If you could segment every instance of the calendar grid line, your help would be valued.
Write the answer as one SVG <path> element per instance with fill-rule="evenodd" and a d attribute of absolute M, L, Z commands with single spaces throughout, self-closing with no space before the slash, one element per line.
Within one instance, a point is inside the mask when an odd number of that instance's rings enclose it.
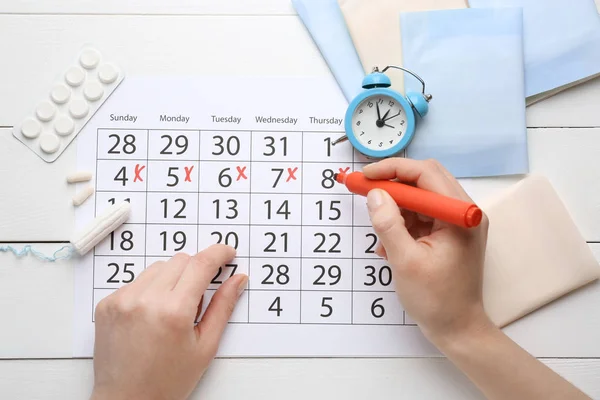
<path fill-rule="evenodd" d="M 237 255 L 236 258 L 248 259 L 267 259 L 271 260 L 282 259 L 305 259 L 325 261 L 340 260 L 374 260 L 376 261 L 380 259 L 374 257 L 372 258 L 344 257 L 322 257 L 310 255 L 309 257 L 303 256 L 302 255 L 296 256 L 276 256 L 254 255 L 243 255 Z M 133 257 L 142 258 L 145 256 L 137 254 L 125 255 L 117 253 L 96 253 L 96 256 L 101 257 L 107 257 L 111 256 L 122 257 Z M 153 255 L 146 255 L 147 258 L 169 258 L 173 255 L 164 255 L 169 253 Z"/>
<path fill-rule="evenodd" d="M 301 288 L 299 296 L 300 297 L 299 306 L 299 315 L 300 323 L 302 323 L 302 273 L 303 267 L 302 269 L 303 261 L 302 255 L 303 243 L 303 228 L 301 225 L 300 230 L 300 272 L 300 288 Z M 300 194 L 300 221 L 303 222 L 303 208 L 304 196 Z M 301 158 L 303 159 L 304 151 L 303 153 L 304 147 L 304 132 L 301 132 Z M 303 188 L 303 184 L 301 187 Z"/>
<path fill-rule="evenodd" d="M 252 210 L 252 179 L 250 179 L 249 186 L 249 210 Z M 249 219 L 248 230 L 248 234 L 249 250 L 251 247 L 251 243 L 252 239 L 251 230 L 252 225 L 250 223 L 250 216 Z M 248 293 L 247 321 L 250 322 L 250 293 Z M 253 168 L 252 159 L 253 161 L 252 154 L 251 150 L 250 152 L 250 173 L 252 174 Z M 250 291 L 250 267 L 249 265 L 248 272 L 248 277 L 247 290 Z M 254 136 L 253 131 L 250 131 L 250 149 L 252 150 L 253 136 Z M 250 261 L 247 263 L 250 265 Z"/>
<path fill-rule="evenodd" d="M 152 158 L 148 158 L 147 162 L 168 162 L 170 161 L 196 163 L 207 162 L 224 163 L 222 164 L 233 162 L 245 162 L 271 164 L 276 163 L 283 164 L 281 163 L 298 164 L 328 164 L 337 165 L 346 163 L 351 164 L 354 162 L 349 160 L 327 161 L 306 161 L 290 159 L 291 160 L 260 160 L 246 161 L 238 159 L 227 160 L 211 159 L 198 159 Z M 136 158 L 98 158 L 97 161 L 129 161 L 136 160 Z"/>
<path fill-rule="evenodd" d="M 154 129 L 142 127 L 136 128 L 98 128 L 98 131 L 138 131 L 161 132 L 199 132 L 200 135 L 203 132 L 235 132 L 258 133 L 296 133 L 301 132 L 305 133 L 326 134 L 338 134 L 342 135 L 345 134 L 343 130 L 336 131 L 318 130 L 299 131 L 297 130 L 283 130 L 279 129 L 275 130 L 265 129 L 256 130 L 240 129 L 202 129 L 198 128 L 172 129 L 167 128 L 163 129 Z"/>
<path fill-rule="evenodd" d="M 146 174 L 146 180 L 145 184 L 146 188 L 145 199 L 145 219 L 144 230 L 145 248 L 146 246 L 147 237 L 148 215 L 148 192 L 147 190 L 149 178 L 149 169 Z M 146 132 L 147 141 L 146 150 L 146 164 L 148 163 L 149 151 L 149 129 Z M 147 251 L 145 251 L 144 260 L 144 269 L 148 268 L 147 261 Z"/>
<path fill-rule="evenodd" d="M 200 227 L 199 223 L 200 219 L 200 213 L 201 211 L 199 207 L 200 205 L 200 182 L 201 178 L 199 173 L 198 172 L 197 185 L 198 192 L 197 195 L 197 213 L 196 236 L 197 242 L 198 242 L 200 235 Z M 202 141 L 198 140 L 198 154 L 202 153 L 201 152 L 201 142 Z M 198 247 L 198 243 L 196 243 L 197 248 L 198 252 L 200 250 Z M 201 132 L 199 130 L 198 134 L 200 138 Z M 205 300 L 204 299 L 204 294 L 203 296 L 201 301 Z M 202 312 L 202 310 L 199 311 Z"/>
<path fill-rule="evenodd" d="M 195 223 L 189 222 L 185 223 L 167 222 L 162 223 L 156 222 L 148 222 L 147 225 L 154 225 L 169 226 L 173 225 L 190 226 L 196 225 L 205 226 L 214 226 L 214 223 Z M 287 227 L 302 227 L 321 228 L 325 227 L 346 228 L 351 228 L 354 226 L 348 225 L 324 225 L 292 224 L 288 224 Z M 252 226 L 261 227 L 265 227 L 282 226 L 277 224 L 253 224 L 252 222 Z M 250 225 L 247 223 L 227 223 L 222 226 L 242 226 Z M 145 225 L 144 223 L 140 222 L 128 222 L 123 225 Z"/>
<path fill-rule="evenodd" d="M 353 256 L 351 263 L 351 288 L 352 290 L 350 308 L 351 306 L 351 323 L 354 323 L 354 267 L 354 258 Z M 354 195 L 353 197 L 352 195 L 352 211 L 351 209 L 352 217 L 352 226 L 354 226 L 355 199 Z M 354 243 L 354 228 L 352 228 L 351 231 L 351 238 L 353 245 Z M 355 168 L 355 166 L 353 162 L 353 171 Z M 353 157 L 354 159 L 354 154 Z"/>
<path fill-rule="evenodd" d="M 94 177 L 98 177 L 98 161 L 99 153 L 98 155 L 99 147 L 99 128 L 96 131 L 96 150 L 95 173 Z M 95 281 L 96 271 L 96 247 L 93 248 L 92 273 L 92 288 L 96 285 Z M 91 303 L 92 312 L 91 313 L 92 319 L 92 323 L 94 321 L 95 307 L 94 308 L 95 300 L 95 292 L 96 291 L 92 290 Z M 97 199 L 94 195 L 94 220 L 97 216 Z M 96 190 L 97 188 L 97 179 L 94 179 L 94 184 Z"/>
<path fill-rule="evenodd" d="M 247 322 L 237 322 L 231 321 L 230 324 L 239 325 L 243 324 L 246 325 L 301 325 L 324 326 L 380 326 L 397 327 L 406 326 L 398 323 L 395 324 L 391 323 L 363 323 L 331 322 L 322 323 L 316 322 L 256 322 L 254 321 L 246 323 Z M 418 326 L 412 324 L 407 326 Z"/>
<path fill-rule="evenodd" d="M 134 183 L 133 170 L 138 158 L 120 146 L 115 149 L 127 157 L 98 158 L 109 149 L 114 150 L 114 139 L 98 129 L 96 154 L 96 174 L 103 173 L 105 180 L 98 179 L 100 203 L 109 197 L 127 196 L 145 209 L 134 216 L 129 228 L 146 246 L 137 243 L 132 256 L 118 245 L 112 251 L 104 244 L 94 254 L 94 262 L 99 265 L 112 262 L 111 256 L 135 264 L 131 269 L 139 268 L 139 259 L 145 263 L 170 258 L 174 249 L 190 252 L 201 249 L 216 240 L 207 229 L 211 228 L 223 235 L 218 241 L 232 244 L 239 239 L 238 273 L 247 273 L 250 279 L 257 280 L 246 288 L 247 293 L 242 300 L 248 302 L 236 314 L 232 323 L 275 325 L 291 324 L 312 325 L 349 325 L 398 326 L 405 323 L 405 315 L 391 303 L 394 291 L 362 284 L 364 275 L 371 271 L 362 267 L 370 265 L 380 268 L 377 257 L 361 253 L 372 244 L 367 224 L 359 198 L 335 184 L 330 175 L 339 169 L 359 170 L 367 161 L 345 147 L 326 148 L 334 132 L 288 131 L 165 129 L 141 130 L 122 129 L 121 144 L 125 135 L 135 134 L 139 157 L 145 151 L 145 164 L 140 164 L 145 183 Z M 279 267 L 278 259 L 290 272 L 278 273 L 277 269 L 267 278 L 268 269 L 260 269 L 264 263 Z M 92 287 L 99 291 L 96 297 L 105 295 L 120 285 L 110 283 Z M 314 232 L 327 235 L 332 231 L 343 237 L 339 247 L 329 235 L 325 243 Z M 105 280 L 114 270 L 108 268 L 99 272 L 98 282 Z M 236 199 L 235 211 L 223 206 L 226 199 Z M 176 219 L 173 213 L 180 209 L 182 203 L 186 204 L 185 212 L 178 214 L 188 219 Z M 329 268 L 335 264 L 341 268 L 339 283 L 329 287 L 336 279 L 337 270 Z M 215 198 L 220 200 L 218 218 L 213 215 Z M 277 215 L 278 206 L 289 199 L 290 214 L 286 205 Z M 278 242 L 271 243 L 271 236 L 262 236 L 266 231 L 275 234 Z M 321 276 L 321 269 L 312 269 L 316 264 L 327 267 L 325 275 Z M 269 213 L 261 201 L 272 199 Z M 127 167 L 127 174 L 114 176 L 121 167 Z M 233 270 L 228 268 L 218 281 L 226 279 Z M 210 284 L 207 294 L 217 291 L 218 285 Z M 184 166 L 194 168 L 190 179 L 195 183 L 186 183 L 191 173 Z M 160 131 L 183 132 L 178 134 L 155 134 Z M 156 236 L 160 230 L 168 230 L 168 236 Z M 280 285 L 277 278 L 290 281 L 287 285 Z M 375 315 L 385 307 L 385 318 Z M 160 150 L 172 154 L 164 157 L 157 155 Z M 173 232 L 186 234 L 172 240 Z M 225 242 L 225 234 L 237 233 Z M 176 199 L 181 199 L 175 208 L 170 205 Z M 266 154 L 273 154 L 273 160 L 265 160 Z M 271 282 L 281 286 L 268 289 Z M 283 233 L 287 234 L 284 250 Z M 245 169 L 247 177 L 239 178 Z M 127 279 L 127 274 L 114 279 Z M 163 200 L 166 214 L 163 220 Z M 229 138 L 233 147 L 227 148 Z M 220 180 L 226 167 L 224 181 Z M 217 137 L 216 132 L 227 132 Z M 288 149 L 282 154 L 282 145 Z M 373 314 L 374 299 L 377 303 Z"/>
<path fill-rule="evenodd" d="M 307 192 L 309 193 L 299 192 L 275 192 L 277 193 L 269 192 L 254 192 L 251 194 L 264 195 L 271 195 L 275 194 L 290 195 L 311 195 L 316 196 L 329 195 L 326 193 L 316 193 Z M 195 191 L 170 191 L 148 190 L 147 193 L 156 193 L 179 194 L 195 194 Z M 221 192 L 215 192 L 203 191 L 199 194 L 219 194 L 246 195 L 249 193 L 247 192 L 225 191 Z M 114 190 L 100 189 L 96 191 L 99 193 L 121 193 Z M 352 196 L 352 194 L 344 193 L 335 193 L 336 196 Z M 138 190 L 128 190 L 128 192 L 137 193 L 142 193 L 145 191 L 137 189 Z"/>
<path fill-rule="evenodd" d="M 337 294 L 342 293 L 351 293 L 355 291 L 359 293 L 395 293 L 395 290 L 381 290 L 375 291 L 362 289 L 348 290 L 334 290 L 332 289 L 328 290 L 308 289 L 304 288 L 298 289 L 288 289 L 280 288 L 266 289 L 250 288 L 254 292 L 266 292 L 264 293 L 281 292 L 293 293 L 297 292 L 324 293 L 333 293 Z M 107 288 L 96 287 L 99 289 L 105 289 Z M 209 289 L 212 290 L 217 290 L 215 289 Z"/>

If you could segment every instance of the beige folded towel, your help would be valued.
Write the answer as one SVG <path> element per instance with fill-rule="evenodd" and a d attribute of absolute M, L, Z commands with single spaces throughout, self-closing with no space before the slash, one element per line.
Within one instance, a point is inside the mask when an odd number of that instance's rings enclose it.
<path fill-rule="evenodd" d="M 485 262 L 483 294 L 486 311 L 495 323 L 502 327 L 522 317 L 564 295 L 600 278 L 600 267 L 589 246 L 578 230 L 567 210 L 548 180 L 542 177 L 532 175 L 517 184 L 502 196 L 488 206 L 482 205 L 490 220 L 489 236 Z"/>

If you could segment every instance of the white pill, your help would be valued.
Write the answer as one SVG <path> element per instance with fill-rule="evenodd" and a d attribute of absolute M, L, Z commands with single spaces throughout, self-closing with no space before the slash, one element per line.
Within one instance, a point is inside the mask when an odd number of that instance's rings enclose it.
<path fill-rule="evenodd" d="M 75 125 L 73 120 L 67 116 L 62 115 L 58 117 L 54 124 L 54 128 L 57 134 L 61 136 L 67 136 L 73 133 Z"/>
<path fill-rule="evenodd" d="M 60 139 L 56 135 L 49 133 L 51 134 L 45 134 L 40 137 L 39 142 L 40 148 L 46 153 L 50 154 L 54 153 L 59 149 L 60 145 Z"/>
<path fill-rule="evenodd" d="M 105 84 L 110 84 L 114 82 L 118 77 L 118 72 L 116 68 L 111 64 L 105 64 L 101 65 L 98 72 L 98 76 L 101 82 Z"/>
<path fill-rule="evenodd" d="M 81 190 L 80 192 L 76 193 L 72 200 L 74 206 L 79 206 L 85 202 L 94 192 L 94 190 L 92 186 L 88 186 Z"/>
<path fill-rule="evenodd" d="M 46 122 L 51 121 L 54 117 L 56 110 L 55 106 L 48 101 L 43 101 L 43 102 L 39 104 L 36 110 L 36 116 L 37 116 L 39 120 Z"/>
<path fill-rule="evenodd" d="M 92 172 L 88 171 L 79 171 L 72 173 L 67 176 L 67 182 L 70 183 L 86 182 L 91 180 L 92 178 Z"/>
<path fill-rule="evenodd" d="M 89 111 L 89 107 L 86 101 L 82 99 L 73 99 L 70 104 L 69 109 L 70 114 L 76 119 L 81 119 L 85 117 L 88 113 Z"/>
<path fill-rule="evenodd" d="M 63 84 L 59 84 L 52 89 L 51 96 L 52 100 L 57 104 L 62 104 L 66 103 L 69 99 L 71 94 L 71 90 L 65 85 Z"/>
<path fill-rule="evenodd" d="M 85 72 L 81 68 L 77 66 L 72 66 L 74 67 L 69 68 L 65 76 L 65 78 L 68 84 L 73 87 L 76 87 L 82 84 L 85 79 Z"/>
<path fill-rule="evenodd" d="M 92 69 L 96 67 L 100 61 L 100 56 L 99 52 L 93 49 L 85 49 L 80 56 L 80 63 L 84 68 L 88 69 Z"/>
<path fill-rule="evenodd" d="M 41 132 L 41 124 L 36 120 L 32 118 L 28 118 L 22 122 L 21 127 L 21 132 L 24 137 L 31 139 L 37 138 Z"/>
<path fill-rule="evenodd" d="M 95 81 L 87 82 L 84 88 L 84 96 L 90 101 L 96 101 L 100 99 L 101 99 L 104 94 L 104 90 L 102 86 L 99 82 Z"/>

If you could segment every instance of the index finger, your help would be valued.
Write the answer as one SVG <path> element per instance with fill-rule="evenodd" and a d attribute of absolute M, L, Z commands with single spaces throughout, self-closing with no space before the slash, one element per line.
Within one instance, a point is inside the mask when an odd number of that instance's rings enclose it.
<path fill-rule="evenodd" d="M 472 201 L 462 187 L 440 163 L 434 160 L 415 160 L 404 158 L 390 158 L 365 166 L 363 169 L 365 176 L 370 179 L 397 179 L 402 182 L 409 183 L 414 183 L 417 187 L 444 195 L 468 201 Z"/>
<path fill-rule="evenodd" d="M 236 253 L 232 247 L 220 244 L 211 246 L 192 257 L 190 259 L 179 280 L 175 286 L 173 292 L 183 297 L 191 300 L 196 305 L 200 303 L 201 299 L 219 268 L 233 259 Z"/>

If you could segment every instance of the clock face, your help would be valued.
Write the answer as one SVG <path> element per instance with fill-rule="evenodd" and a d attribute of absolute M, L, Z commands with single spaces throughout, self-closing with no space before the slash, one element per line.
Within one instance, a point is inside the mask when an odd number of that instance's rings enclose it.
<path fill-rule="evenodd" d="M 407 128 L 406 111 L 399 102 L 389 96 L 383 95 L 375 95 L 365 99 L 356 108 L 352 117 L 352 128 L 355 136 L 362 145 L 369 149 L 377 151 L 387 150 L 397 145 L 404 136 Z"/>

